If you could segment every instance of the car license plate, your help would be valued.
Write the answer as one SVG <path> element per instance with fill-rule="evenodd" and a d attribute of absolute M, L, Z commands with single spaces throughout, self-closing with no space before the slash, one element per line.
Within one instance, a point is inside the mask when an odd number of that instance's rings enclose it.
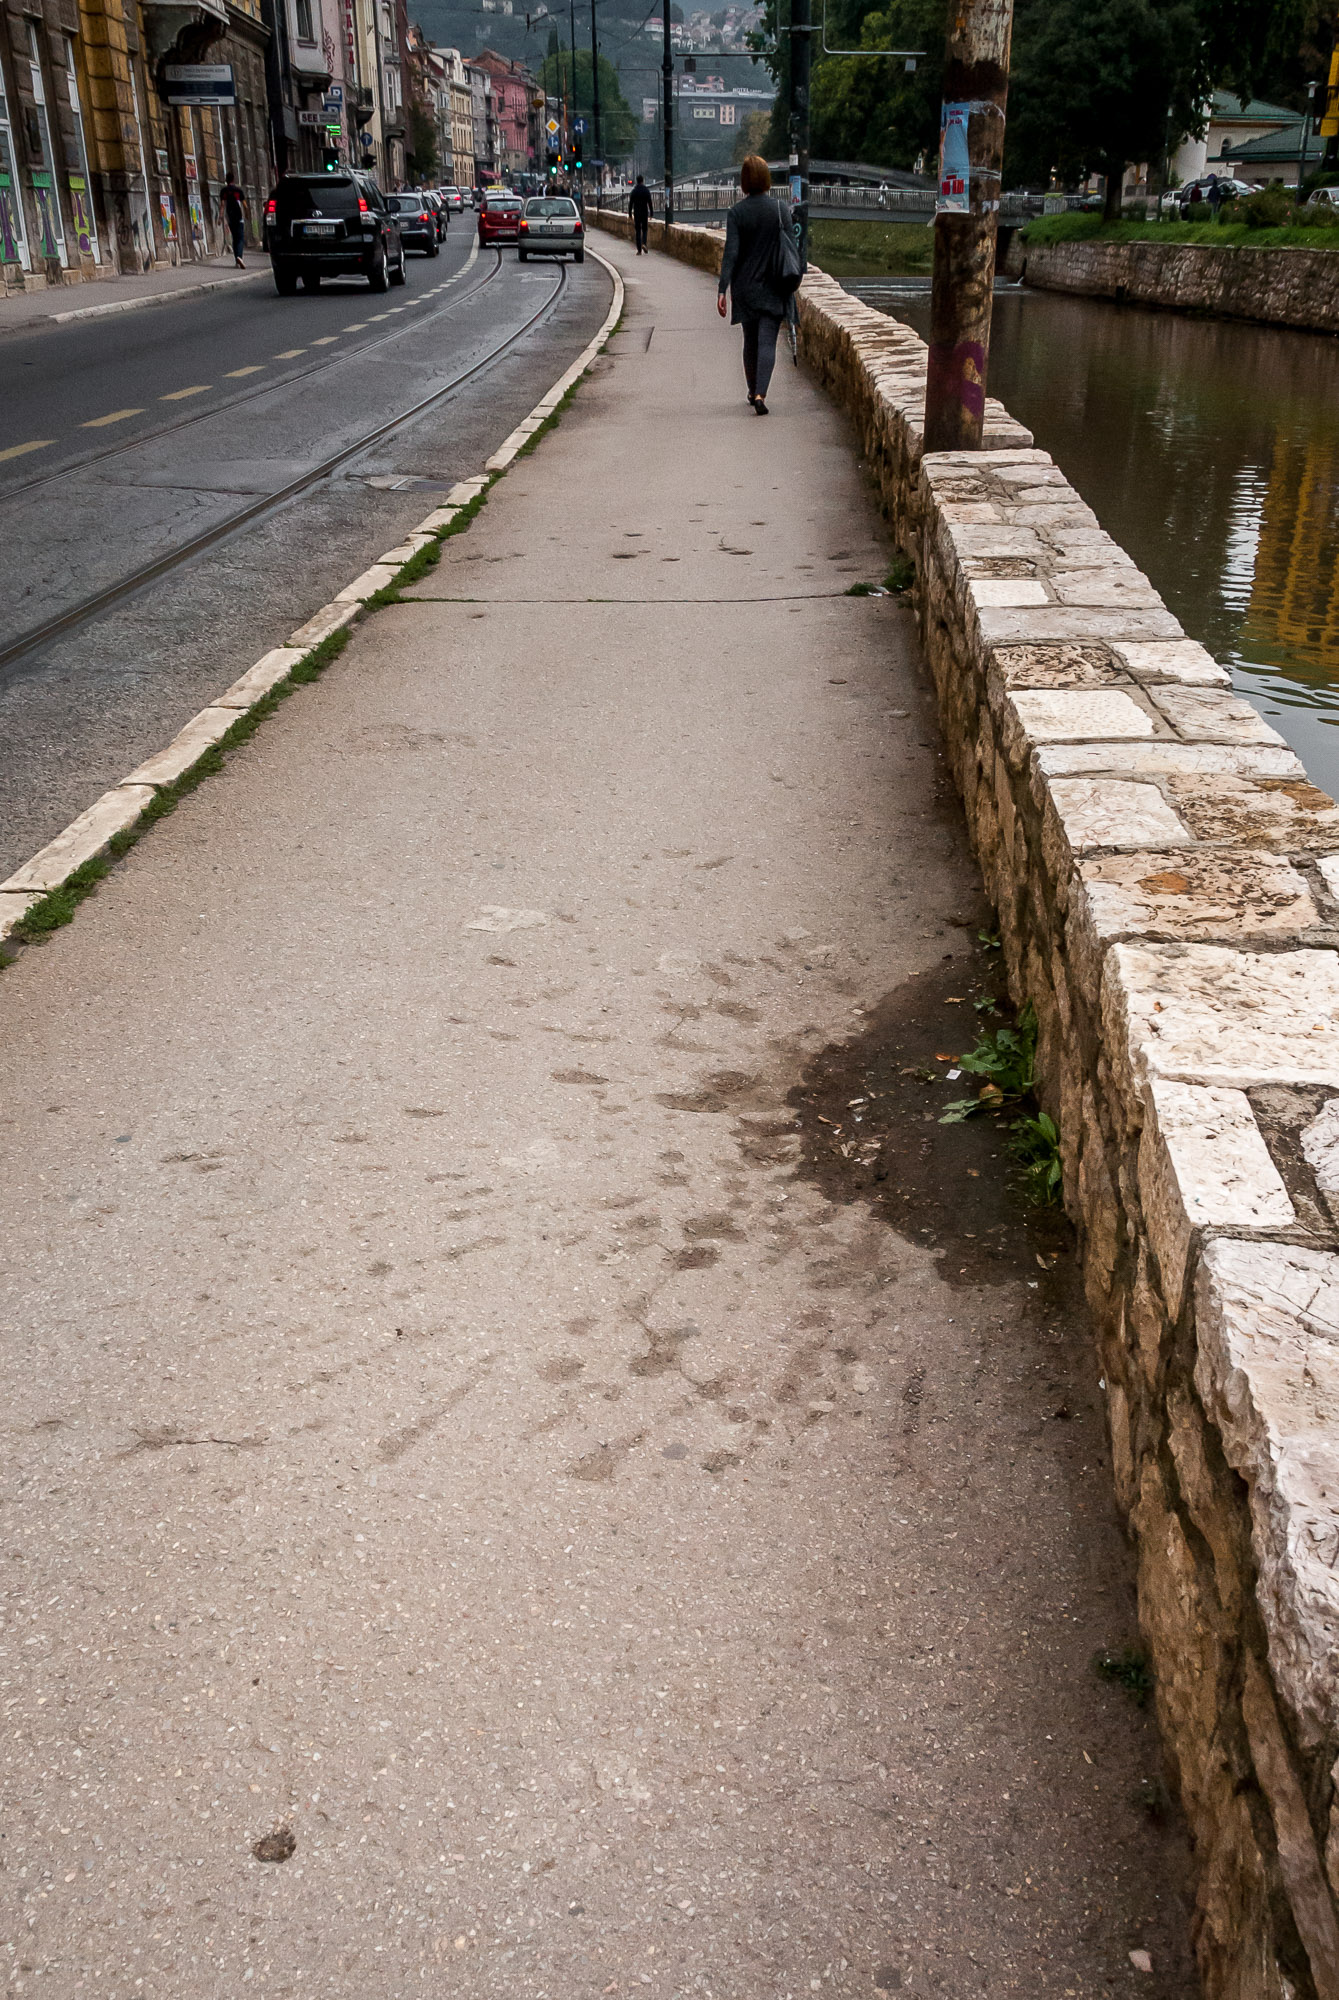
<path fill-rule="evenodd" d="M 310 235 L 334 235 L 337 225 L 332 221 L 324 221 L 314 222 L 308 221 L 304 226 L 306 233 Z"/>

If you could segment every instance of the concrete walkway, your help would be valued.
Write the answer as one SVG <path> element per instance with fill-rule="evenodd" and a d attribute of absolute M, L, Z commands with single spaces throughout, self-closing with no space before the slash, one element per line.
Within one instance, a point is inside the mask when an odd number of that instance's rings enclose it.
<path fill-rule="evenodd" d="M 140 273 L 41 288 L 0 297 L 0 334 L 9 331 L 30 332 L 48 325 L 128 311 L 193 294 L 216 291 L 222 286 L 270 277 L 269 260 L 261 250 L 248 245 L 245 271 L 238 271 L 231 254 Z"/>
<path fill-rule="evenodd" d="M 1130 1573 L 1112 1515 L 1092 1353 L 1061 1237 L 1029 1231 L 1009 1201 L 989 1128 L 941 1128 L 935 1054 L 967 1046 L 992 957 L 906 608 L 846 591 L 887 568 L 887 550 L 843 424 L 787 359 L 759 422 L 705 277 L 611 245 L 630 279 L 625 326 L 553 436 L 513 469 L 411 602 L 370 619 L 341 660 L 134 852 L 67 929 L 0 977 L 5 1633 L 1 1930 L 12 1994 L 474 1996 L 920 1994 L 1189 1994 L 1180 1834 L 1163 1813 L 1150 1723 L 1088 1663 L 1132 1634 Z"/>

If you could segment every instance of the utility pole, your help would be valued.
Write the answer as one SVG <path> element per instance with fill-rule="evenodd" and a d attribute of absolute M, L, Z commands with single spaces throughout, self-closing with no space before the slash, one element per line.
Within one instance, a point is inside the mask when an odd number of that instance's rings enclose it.
<path fill-rule="evenodd" d="M 601 141 L 601 128 L 598 65 L 599 60 L 598 49 L 596 10 L 596 0 L 591 0 L 591 40 L 594 146 L 597 180 L 597 207 L 600 201 L 603 179 L 603 153 Z"/>
<path fill-rule="evenodd" d="M 941 120 L 940 178 L 935 225 L 924 441 L 924 451 L 980 450 L 983 430 L 1012 19 L 1012 0 L 956 0 L 948 26 Z"/>
<path fill-rule="evenodd" d="M 810 0 L 791 0 L 789 79 L 789 157 L 791 206 L 801 260 L 807 264 L 808 252 L 810 185 L 810 92 L 813 28 L 810 17 Z"/>
<path fill-rule="evenodd" d="M 664 223 L 667 230 L 673 225 L 673 61 L 671 37 L 671 0 L 662 0 L 663 30 L 662 82 L 663 88 L 662 128 L 664 155 Z"/>
<path fill-rule="evenodd" d="M 569 0 L 569 16 L 571 71 L 571 119 L 573 128 L 578 114 L 575 60 L 576 51 L 575 32 L 575 0 Z M 584 211 L 584 160 L 582 178 L 578 193 L 578 199 Z M 570 144 L 575 147 L 575 133 L 573 129 Z M 569 174 L 572 154 L 569 149 Z"/>

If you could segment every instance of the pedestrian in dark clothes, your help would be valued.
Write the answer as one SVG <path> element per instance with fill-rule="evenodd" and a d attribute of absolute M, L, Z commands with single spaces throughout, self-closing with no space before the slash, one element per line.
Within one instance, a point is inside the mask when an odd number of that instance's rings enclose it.
<path fill-rule="evenodd" d="M 247 196 L 241 187 L 229 179 L 221 191 L 220 198 L 220 216 L 230 233 L 235 261 L 238 268 L 244 268 L 245 226 L 249 204 Z"/>
<path fill-rule="evenodd" d="M 749 402 L 758 416 L 769 414 L 764 398 L 772 376 L 779 332 L 789 310 L 789 301 L 776 287 L 780 232 L 793 230 L 789 208 L 770 193 L 771 179 L 766 161 L 752 154 L 741 164 L 740 179 L 743 196 L 728 212 L 725 250 L 719 276 L 718 313 L 725 318 L 729 291 L 732 323 L 743 327 L 743 356 Z"/>
<path fill-rule="evenodd" d="M 634 224 L 636 255 L 647 254 L 649 224 L 653 207 L 650 191 L 645 187 L 643 176 L 639 174 L 630 198 L 630 210 Z"/>

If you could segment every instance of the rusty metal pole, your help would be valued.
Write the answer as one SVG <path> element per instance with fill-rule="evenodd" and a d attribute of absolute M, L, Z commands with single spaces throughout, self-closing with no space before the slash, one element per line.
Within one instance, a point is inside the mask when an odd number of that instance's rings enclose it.
<path fill-rule="evenodd" d="M 924 443 L 925 451 L 980 449 L 982 440 L 1012 21 L 1012 0 L 950 0 L 941 121 L 940 183 L 936 210 Z"/>

